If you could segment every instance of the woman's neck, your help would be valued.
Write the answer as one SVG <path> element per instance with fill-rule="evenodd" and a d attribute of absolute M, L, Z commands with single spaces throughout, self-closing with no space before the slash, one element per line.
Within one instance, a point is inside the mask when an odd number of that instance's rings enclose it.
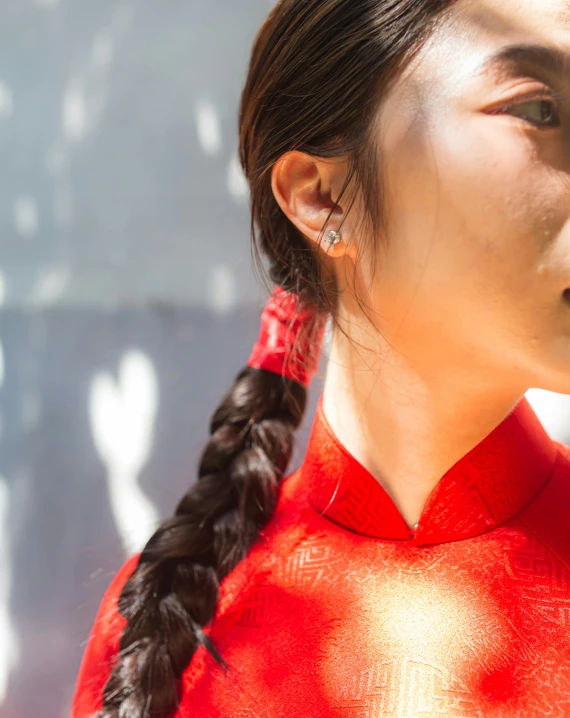
<path fill-rule="evenodd" d="M 376 478 L 391 497 L 410 528 L 418 522 L 426 501 L 438 482 L 453 465 L 492 431 L 508 414 L 524 394 L 524 390 L 498 388 L 463 368 L 457 372 L 451 364 L 442 364 L 431 371 L 425 366 L 412 366 L 397 352 L 372 354 L 350 344 L 344 339 L 332 343 L 323 392 L 323 411 L 335 434 L 348 451 Z"/>

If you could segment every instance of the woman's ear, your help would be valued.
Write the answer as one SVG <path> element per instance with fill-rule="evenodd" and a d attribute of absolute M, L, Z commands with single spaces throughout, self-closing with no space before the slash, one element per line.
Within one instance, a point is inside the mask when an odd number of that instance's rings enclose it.
<path fill-rule="evenodd" d="M 335 203 L 333 198 L 339 195 L 348 170 L 347 161 L 343 158 L 321 159 L 296 150 L 285 153 L 279 158 L 272 168 L 271 180 L 273 193 L 281 209 L 305 237 L 317 245 L 324 226 Z M 337 206 L 327 224 L 320 244 L 321 250 L 331 257 L 339 257 L 349 253 L 348 238 L 350 232 L 349 223 L 345 218 L 342 206 Z M 344 241 L 332 247 L 323 240 L 330 229 L 338 231 L 342 222 L 341 235 Z"/>

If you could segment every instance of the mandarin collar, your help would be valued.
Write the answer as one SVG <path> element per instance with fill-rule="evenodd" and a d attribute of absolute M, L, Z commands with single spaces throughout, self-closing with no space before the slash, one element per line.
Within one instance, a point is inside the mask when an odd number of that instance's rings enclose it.
<path fill-rule="evenodd" d="M 301 483 L 307 491 L 310 504 L 321 515 L 351 532 L 373 538 L 404 541 L 418 545 L 449 542 L 476 536 L 492 529 L 514 516 L 538 494 L 551 475 L 558 453 L 556 442 L 549 436 L 524 395 L 502 422 L 446 472 L 429 496 L 416 526 L 410 529 L 393 500 L 379 482 L 345 447 L 336 436 L 323 412 L 323 393 L 318 400 L 304 458 L 300 467 Z"/>

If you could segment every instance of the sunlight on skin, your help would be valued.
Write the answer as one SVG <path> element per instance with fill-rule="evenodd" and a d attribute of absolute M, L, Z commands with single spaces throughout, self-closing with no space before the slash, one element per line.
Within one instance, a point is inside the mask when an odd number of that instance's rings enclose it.
<path fill-rule="evenodd" d="M 6 698 L 10 675 L 18 665 L 20 661 L 19 641 L 9 613 L 12 575 L 10 557 L 10 545 L 8 529 L 8 516 L 10 508 L 10 496 L 7 484 L 4 478 L 0 475 L 0 634 L 1 638 L 0 643 L 0 706 Z"/>
<path fill-rule="evenodd" d="M 94 442 L 98 452 L 107 469 L 108 488 L 113 516 L 125 550 L 130 555 L 142 549 L 158 525 L 159 517 L 157 509 L 140 488 L 136 479 L 149 457 L 153 441 L 153 433 L 158 401 L 158 384 L 154 367 L 145 354 L 132 350 L 123 355 L 120 365 L 118 382 L 109 373 L 101 372 L 94 377 L 90 390 L 89 412 Z"/>

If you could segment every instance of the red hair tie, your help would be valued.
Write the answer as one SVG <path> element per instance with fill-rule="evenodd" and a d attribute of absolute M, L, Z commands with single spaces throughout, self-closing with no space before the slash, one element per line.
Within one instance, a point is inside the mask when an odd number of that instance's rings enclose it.
<path fill-rule="evenodd" d="M 247 363 L 250 367 L 267 370 L 291 379 L 308 388 L 314 375 L 318 369 L 328 314 L 313 310 L 300 311 L 298 295 L 287 292 L 276 285 L 273 292 L 262 313 L 260 332 Z"/>

